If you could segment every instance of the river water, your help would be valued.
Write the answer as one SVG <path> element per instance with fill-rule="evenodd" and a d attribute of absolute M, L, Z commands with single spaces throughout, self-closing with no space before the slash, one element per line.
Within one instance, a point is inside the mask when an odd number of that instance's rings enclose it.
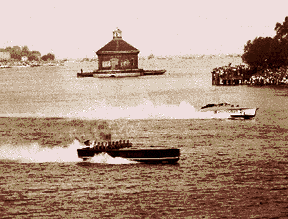
<path fill-rule="evenodd" d="M 239 64 L 241 60 L 231 57 L 204 57 L 189 59 L 176 58 L 171 59 L 139 60 L 140 67 L 147 69 L 167 69 L 165 75 L 117 79 L 77 78 L 76 74 L 82 68 L 85 72 L 97 68 L 97 64 L 69 62 L 66 66 L 0 69 L 0 173 L 0 217 L 5 218 L 190 218 L 288 218 L 288 149 L 288 100 L 288 89 L 284 87 L 270 86 L 257 87 L 243 86 L 216 87 L 211 85 L 211 70 L 215 67 L 231 63 Z M 103 133 L 111 133 L 113 140 L 128 139 L 135 145 L 161 145 L 181 148 L 181 157 L 177 165 L 149 165 L 130 162 L 121 158 L 113 158 L 103 153 L 84 163 L 77 156 L 76 150 L 80 144 L 74 137 L 100 140 Z M 199 107 L 211 103 L 225 102 L 242 106 L 258 107 L 257 116 L 251 120 L 239 120 L 215 119 L 211 113 L 198 113 Z"/>

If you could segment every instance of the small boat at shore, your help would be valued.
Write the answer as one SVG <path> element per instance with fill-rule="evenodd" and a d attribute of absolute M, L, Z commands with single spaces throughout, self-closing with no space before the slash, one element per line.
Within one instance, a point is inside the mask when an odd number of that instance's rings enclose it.
<path fill-rule="evenodd" d="M 83 143 L 83 147 L 77 150 L 78 157 L 86 161 L 97 155 L 102 153 L 106 153 L 112 157 L 120 157 L 131 161 L 135 161 L 145 163 L 155 163 L 170 164 L 177 163 L 180 157 L 180 149 L 174 148 L 169 148 L 157 146 L 143 147 L 138 147 L 132 146 L 132 142 L 131 144 L 128 139 L 127 142 L 123 141 L 118 141 L 114 142 L 108 141 L 99 143 L 93 142 L 92 143 L 88 140 Z"/>
<path fill-rule="evenodd" d="M 203 112 L 207 112 L 211 111 L 214 112 L 215 118 L 223 118 L 228 117 L 228 119 L 250 119 L 256 116 L 256 113 L 259 108 L 253 108 L 243 107 L 239 107 L 239 105 L 233 105 L 226 103 L 221 103 L 219 104 L 208 104 L 202 107 L 201 107 L 200 111 Z"/>
<path fill-rule="evenodd" d="M 161 75 L 165 73 L 167 71 L 164 69 L 160 70 L 144 70 L 143 74 L 144 76 L 153 75 Z"/>

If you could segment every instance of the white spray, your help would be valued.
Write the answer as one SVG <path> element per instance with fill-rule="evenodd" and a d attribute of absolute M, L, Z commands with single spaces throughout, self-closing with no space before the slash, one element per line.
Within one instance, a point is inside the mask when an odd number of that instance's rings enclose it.
<path fill-rule="evenodd" d="M 46 147 L 40 146 L 36 143 L 20 145 L 10 145 L 8 144 L 0 146 L 0 161 L 12 162 L 27 163 L 35 163 L 56 162 L 60 163 L 75 162 L 82 162 L 82 159 L 78 158 L 77 149 L 81 147 L 81 145 L 78 140 L 74 140 L 74 142 L 67 147 Z M 118 164 L 125 164 L 136 163 L 122 158 L 114 158 L 105 153 L 100 154 L 95 156 L 89 162 L 95 163 Z"/>

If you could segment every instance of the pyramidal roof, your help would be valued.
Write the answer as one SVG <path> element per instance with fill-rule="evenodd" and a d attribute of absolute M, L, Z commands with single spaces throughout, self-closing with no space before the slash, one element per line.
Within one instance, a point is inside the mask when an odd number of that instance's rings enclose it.
<path fill-rule="evenodd" d="M 103 47 L 96 52 L 97 55 L 102 54 L 106 54 L 125 53 L 139 53 L 140 51 L 136 48 L 131 45 L 122 39 L 122 31 L 117 28 L 117 30 L 113 31 L 113 39 L 109 42 Z"/>

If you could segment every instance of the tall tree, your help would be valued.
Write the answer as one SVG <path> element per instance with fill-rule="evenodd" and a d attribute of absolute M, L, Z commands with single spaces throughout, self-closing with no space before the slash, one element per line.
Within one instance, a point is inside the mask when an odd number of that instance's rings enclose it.
<path fill-rule="evenodd" d="M 36 61 L 40 60 L 39 59 L 39 56 L 33 53 L 30 53 L 28 56 L 28 60 L 31 61 L 35 60 Z"/>
<path fill-rule="evenodd" d="M 14 60 L 18 60 L 20 61 L 22 56 L 21 53 L 21 49 L 17 49 L 19 48 L 15 46 L 12 47 L 14 48 L 8 47 L 5 49 L 8 50 L 10 52 L 11 58 L 16 59 Z"/>
<path fill-rule="evenodd" d="M 280 40 L 281 42 L 284 39 L 288 40 L 288 16 L 286 16 L 284 21 L 283 24 L 282 24 L 278 22 L 276 24 L 274 30 L 276 31 L 276 35 L 275 38 Z"/>
<path fill-rule="evenodd" d="M 53 60 L 55 59 L 55 55 L 51 53 L 49 53 L 45 55 L 40 58 L 44 61 Z"/>
<path fill-rule="evenodd" d="M 282 24 L 277 22 L 274 29 L 276 32 L 275 38 L 267 37 L 256 37 L 253 41 L 249 40 L 244 47 L 244 52 L 241 59 L 253 69 L 257 68 L 259 72 L 259 70 L 263 70 L 268 68 L 273 69 L 278 69 L 281 67 L 288 67 L 288 15 Z"/>
<path fill-rule="evenodd" d="M 28 47 L 28 46 L 25 45 L 22 49 L 21 55 L 23 56 L 27 56 L 28 57 L 30 53 L 30 51 Z"/>
<path fill-rule="evenodd" d="M 20 52 L 16 51 L 12 51 L 11 53 L 10 51 L 11 58 L 16 59 L 14 60 L 19 60 L 20 61 L 22 57 Z"/>
<path fill-rule="evenodd" d="M 253 41 L 249 40 L 244 47 L 244 54 L 243 52 L 242 58 L 243 62 L 247 64 L 252 68 L 256 68 L 260 69 L 263 68 L 267 68 L 269 65 L 269 61 L 268 63 L 270 49 L 272 42 L 273 39 L 270 37 L 262 38 L 264 37 L 256 37 Z"/>
<path fill-rule="evenodd" d="M 54 60 L 55 59 L 55 55 L 51 53 L 48 53 L 47 56 L 50 60 Z"/>
<path fill-rule="evenodd" d="M 33 51 L 35 50 L 31 51 L 31 53 L 37 55 L 37 56 L 41 56 L 41 53 L 38 51 Z"/>

